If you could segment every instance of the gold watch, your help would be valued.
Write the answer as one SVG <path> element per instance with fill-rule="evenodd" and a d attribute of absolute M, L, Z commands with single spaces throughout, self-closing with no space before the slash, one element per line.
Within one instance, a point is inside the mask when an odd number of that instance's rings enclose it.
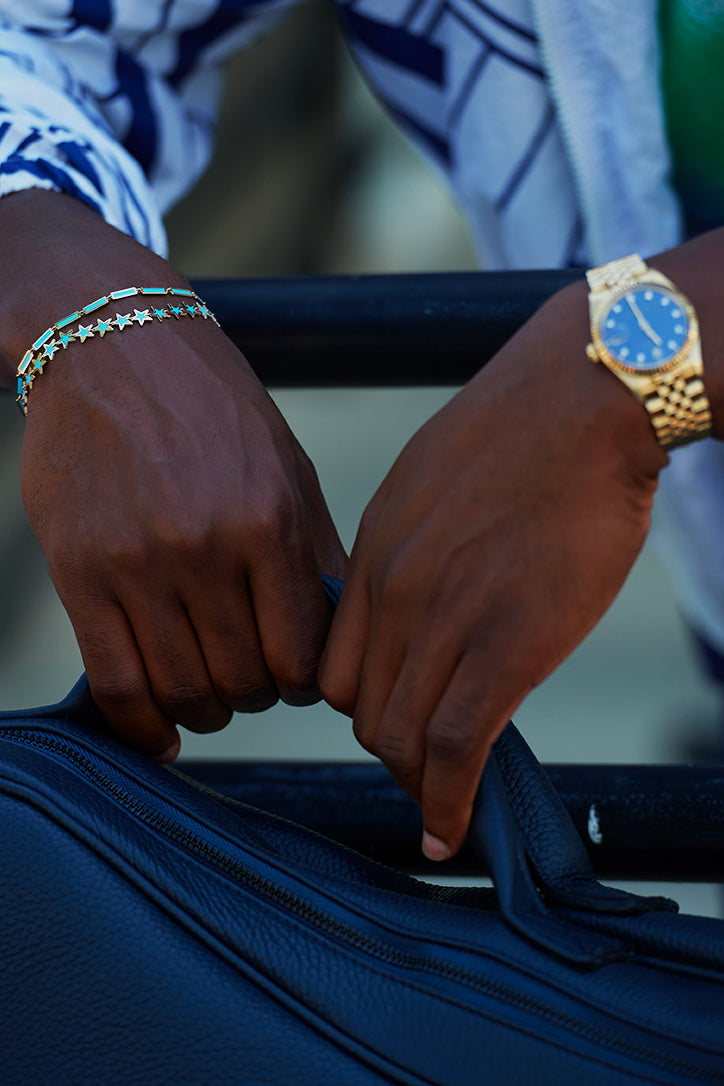
<path fill-rule="evenodd" d="M 586 348 L 588 357 L 607 366 L 632 392 L 647 410 L 659 444 L 667 450 L 710 434 L 712 422 L 710 405 L 705 391 L 698 320 L 693 306 L 666 276 L 650 267 L 636 254 L 590 269 L 586 274 L 590 290 L 589 302 L 592 342 Z"/>

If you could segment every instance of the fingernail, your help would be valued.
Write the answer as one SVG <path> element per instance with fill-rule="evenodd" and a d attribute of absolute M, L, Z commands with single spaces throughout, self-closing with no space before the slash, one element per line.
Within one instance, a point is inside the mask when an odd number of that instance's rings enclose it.
<path fill-rule="evenodd" d="M 160 764 L 167 764 L 173 762 L 178 756 L 181 746 L 181 739 L 178 734 L 172 743 L 165 752 L 155 757 L 155 760 Z"/>
<path fill-rule="evenodd" d="M 425 830 L 422 839 L 422 849 L 423 853 L 429 860 L 437 862 L 448 859 L 451 855 L 451 851 L 448 845 Z"/>

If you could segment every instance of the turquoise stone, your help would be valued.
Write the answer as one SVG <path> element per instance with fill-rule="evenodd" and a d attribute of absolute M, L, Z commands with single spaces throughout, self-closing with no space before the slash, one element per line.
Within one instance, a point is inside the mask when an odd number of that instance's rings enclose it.
<path fill-rule="evenodd" d="M 42 336 L 32 344 L 32 349 L 33 351 L 37 350 L 45 344 L 53 335 L 54 329 L 50 328 L 45 331 Z"/>
<path fill-rule="evenodd" d="M 126 288 L 125 289 L 112 292 L 109 297 L 114 300 L 132 296 L 138 294 L 138 289 L 134 287 Z"/>
<path fill-rule="evenodd" d="M 83 313 L 88 314 L 107 304 L 109 300 L 108 297 L 102 297 L 97 300 L 84 308 Z"/>
<path fill-rule="evenodd" d="M 63 327 L 76 320 L 80 317 L 80 311 L 77 311 L 72 314 L 61 320 L 56 323 L 56 327 L 58 330 Z"/>

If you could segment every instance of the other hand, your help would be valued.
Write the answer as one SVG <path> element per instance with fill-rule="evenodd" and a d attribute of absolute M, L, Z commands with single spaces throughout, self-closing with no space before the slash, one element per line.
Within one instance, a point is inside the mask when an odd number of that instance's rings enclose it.
<path fill-rule="evenodd" d="M 354 731 L 362 746 L 380 758 L 406 791 L 421 804 L 425 829 L 422 848 L 431 859 L 443 859 L 457 851 L 464 840 L 478 783 L 491 745 L 523 698 L 573 650 L 613 601 L 645 539 L 658 472 L 665 463 L 644 410 L 612 374 L 588 361 L 584 352 L 588 336 L 586 286 L 577 284 L 554 298 L 509 342 L 499 355 L 412 438 L 367 508 L 352 553 L 349 572 L 320 669 L 320 686 L 327 701 L 354 718 Z"/>

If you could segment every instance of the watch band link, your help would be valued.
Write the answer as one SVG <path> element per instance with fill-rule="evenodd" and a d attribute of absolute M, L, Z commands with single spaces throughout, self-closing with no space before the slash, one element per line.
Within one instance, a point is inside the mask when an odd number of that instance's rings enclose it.
<path fill-rule="evenodd" d="M 633 282 L 649 269 L 641 257 L 637 253 L 588 270 L 585 275 L 592 292 L 623 287 L 628 282 Z"/>
<path fill-rule="evenodd" d="M 667 378 L 665 374 L 657 381 L 655 390 L 644 397 L 642 401 L 648 412 L 659 443 L 666 450 L 688 443 L 711 432 L 712 418 L 709 402 L 700 376 L 693 374 L 687 377 L 680 375 Z"/>

